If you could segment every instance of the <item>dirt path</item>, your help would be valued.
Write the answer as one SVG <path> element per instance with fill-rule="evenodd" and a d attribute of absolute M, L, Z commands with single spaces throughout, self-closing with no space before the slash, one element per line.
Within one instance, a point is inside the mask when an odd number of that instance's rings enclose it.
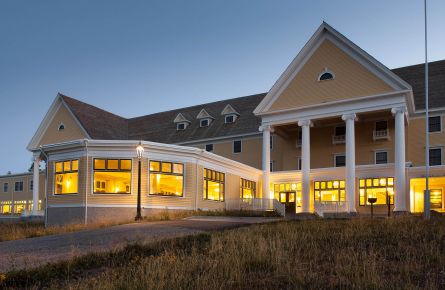
<path fill-rule="evenodd" d="M 0 242 L 0 272 L 5 272 L 16 269 L 30 268 L 50 262 L 54 262 L 68 259 L 86 254 L 91 252 L 106 251 L 122 247 L 129 243 L 140 242 L 210 231 L 228 229 L 258 223 L 274 221 L 277 219 L 266 218 L 246 217 L 241 218 L 235 217 L 193 217 L 182 220 L 173 221 L 134 223 L 98 229 L 81 231 L 69 233 L 12 241 Z"/>

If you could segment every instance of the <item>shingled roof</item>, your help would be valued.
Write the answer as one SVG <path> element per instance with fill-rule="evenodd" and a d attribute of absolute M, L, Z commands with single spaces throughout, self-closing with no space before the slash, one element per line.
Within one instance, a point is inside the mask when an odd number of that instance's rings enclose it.
<path fill-rule="evenodd" d="M 425 110 L 425 68 L 424 64 L 419 64 L 410 66 L 398 68 L 391 70 L 397 75 L 412 86 L 416 110 Z M 429 108 L 436 108 L 445 107 L 445 60 L 429 62 Z"/>
<path fill-rule="evenodd" d="M 61 94 L 62 98 L 88 133 L 92 139 L 117 140 L 144 140 L 163 143 L 182 143 L 215 138 L 257 133 L 262 120 L 252 113 L 267 93 L 254 95 L 225 100 L 188 107 L 134 118 L 126 119 L 96 107 Z M 416 110 L 424 110 L 424 64 L 410 66 L 393 69 L 392 71 L 412 86 Z M 430 90 L 430 108 L 445 107 L 445 60 L 431 62 L 429 66 Z M 220 114 L 229 103 L 239 114 L 236 122 L 231 124 L 225 124 L 224 116 Z M 202 109 L 206 110 L 214 119 L 209 127 L 200 127 L 196 117 Z M 186 130 L 177 131 L 174 120 L 180 112 L 190 123 Z"/>

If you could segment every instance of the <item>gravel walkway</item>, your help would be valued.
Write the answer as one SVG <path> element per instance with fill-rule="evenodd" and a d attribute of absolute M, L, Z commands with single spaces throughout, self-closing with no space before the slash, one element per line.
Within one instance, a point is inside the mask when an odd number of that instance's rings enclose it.
<path fill-rule="evenodd" d="M 122 225 L 105 228 L 54 235 L 12 241 L 0 242 L 0 272 L 5 272 L 16 269 L 30 268 L 50 262 L 54 262 L 69 259 L 92 252 L 107 251 L 122 247 L 130 243 L 140 241 L 146 242 L 158 239 L 174 237 L 202 232 L 221 230 L 245 226 L 252 224 L 269 222 L 278 220 L 273 218 L 241 217 L 193 217 L 176 221 L 151 222 L 135 223 Z"/>

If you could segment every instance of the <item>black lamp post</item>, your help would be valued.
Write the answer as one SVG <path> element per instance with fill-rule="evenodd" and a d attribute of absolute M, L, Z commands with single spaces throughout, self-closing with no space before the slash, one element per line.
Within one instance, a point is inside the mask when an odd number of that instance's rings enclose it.
<path fill-rule="evenodd" d="M 138 159 L 138 182 L 137 201 L 137 211 L 135 219 L 137 221 L 142 219 L 141 210 L 141 161 L 144 150 L 143 146 L 142 145 L 140 141 L 139 144 L 136 148 L 137 155 Z"/>
<path fill-rule="evenodd" d="M 376 203 L 377 199 L 376 197 L 368 197 L 368 201 L 371 205 L 371 219 L 373 219 L 373 204 Z"/>

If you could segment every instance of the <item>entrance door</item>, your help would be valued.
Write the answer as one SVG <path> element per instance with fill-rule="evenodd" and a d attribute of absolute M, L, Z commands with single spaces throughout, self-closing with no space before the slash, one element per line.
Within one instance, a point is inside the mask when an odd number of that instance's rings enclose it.
<path fill-rule="evenodd" d="M 286 213 L 295 213 L 296 208 L 295 207 L 295 198 L 296 192 L 294 191 L 286 191 L 284 192 L 280 192 L 280 202 L 285 205 Z"/>

